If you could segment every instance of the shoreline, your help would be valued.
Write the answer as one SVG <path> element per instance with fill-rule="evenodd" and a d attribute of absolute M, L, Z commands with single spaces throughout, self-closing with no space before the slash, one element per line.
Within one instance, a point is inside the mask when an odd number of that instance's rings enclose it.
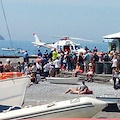
<path fill-rule="evenodd" d="M 4 62 L 3 63 L 3 65 L 8 57 L 12 63 L 14 67 L 16 66 L 18 62 L 23 62 L 23 56 L 0 56 L 0 61 Z M 31 62 L 36 60 L 37 56 L 38 55 L 34 56 L 29 56 L 29 61 Z"/>

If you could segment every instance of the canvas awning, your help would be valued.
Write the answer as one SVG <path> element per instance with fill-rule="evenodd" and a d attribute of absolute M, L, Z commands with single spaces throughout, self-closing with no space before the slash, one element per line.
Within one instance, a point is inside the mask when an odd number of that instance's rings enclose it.
<path fill-rule="evenodd" d="M 120 39 L 120 32 L 112 34 L 104 36 L 103 35 L 103 39 Z"/>
<path fill-rule="evenodd" d="M 103 42 L 108 43 L 112 43 L 114 39 L 103 39 Z"/>

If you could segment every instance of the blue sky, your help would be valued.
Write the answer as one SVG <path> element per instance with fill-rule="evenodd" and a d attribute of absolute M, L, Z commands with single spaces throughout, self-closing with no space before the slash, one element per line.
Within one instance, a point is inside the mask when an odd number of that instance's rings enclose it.
<path fill-rule="evenodd" d="M 109 34 L 115 33 L 120 31 L 120 14 L 119 16 L 120 8 L 120 0 L 1 0 L 3 1 L 4 9 L 6 14 L 7 20 L 9 27 L 12 40 L 20 40 L 33 41 L 34 39 L 32 35 L 33 33 L 37 33 L 37 34 L 42 41 L 46 42 L 50 42 L 57 41 L 57 38 L 53 38 L 54 35 L 62 36 L 81 37 L 79 38 L 91 39 L 95 42 L 97 43 L 102 42 L 102 36 Z M 5 39 L 9 39 L 3 14 L 1 6 L 0 7 L 0 35 L 2 35 Z"/>

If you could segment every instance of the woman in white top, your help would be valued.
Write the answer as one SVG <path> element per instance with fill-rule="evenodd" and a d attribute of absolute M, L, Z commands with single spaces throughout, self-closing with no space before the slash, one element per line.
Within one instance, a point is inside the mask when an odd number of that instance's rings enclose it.
<path fill-rule="evenodd" d="M 114 55 L 113 59 L 112 60 L 112 68 L 113 70 L 118 67 L 118 62 L 117 55 Z"/>
<path fill-rule="evenodd" d="M 60 73 L 61 62 L 60 61 L 58 57 L 57 58 L 54 62 L 53 60 L 53 64 L 55 65 L 55 73 L 56 75 Z"/>

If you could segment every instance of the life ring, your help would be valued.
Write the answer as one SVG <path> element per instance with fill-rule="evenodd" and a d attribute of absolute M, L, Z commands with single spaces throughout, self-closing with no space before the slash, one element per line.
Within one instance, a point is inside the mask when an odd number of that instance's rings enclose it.
<path fill-rule="evenodd" d="M 9 78 L 20 77 L 24 74 L 20 72 L 2 72 L 4 73 L 0 73 L 0 80 Z"/>

